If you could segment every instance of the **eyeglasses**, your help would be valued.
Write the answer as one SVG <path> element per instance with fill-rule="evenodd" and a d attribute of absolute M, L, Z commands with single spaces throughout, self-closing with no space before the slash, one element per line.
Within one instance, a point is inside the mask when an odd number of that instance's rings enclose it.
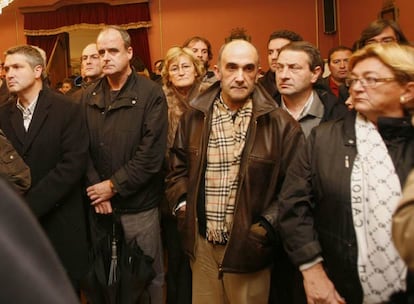
<path fill-rule="evenodd" d="M 377 84 L 380 83 L 390 82 L 395 80 L 396 79 L 392 77 L 386 78 L 364 77 L 365 78 L 347 78 L 345 81 L 345 82 L 348 87 L 351 87 L 355 85 L 358 81 L 360 82 L 361 86 L 366 87 L 372 88 L 376 87 Z"/>
<path fill-rule="evenodd" d="M 184 65 L 186 64 L 180 66 L 176 65 L 175 65 L 171 67 L 170 66 L 169 72 L 173 74 L 178 74 L 180 71 L 181 70 L 185 73 L 191 70 L 194 67 L 191 65 Z"/>
<path fill-rule="evenodd" d="M 368 45 L 368 44 L 381 43 L 391 43 L 396 42 L 396 38 L 389 36 L 387 37 L 386 37 L 379 39 L 373 39 L 375 38 L 367 40 L 365 44 Z"/>

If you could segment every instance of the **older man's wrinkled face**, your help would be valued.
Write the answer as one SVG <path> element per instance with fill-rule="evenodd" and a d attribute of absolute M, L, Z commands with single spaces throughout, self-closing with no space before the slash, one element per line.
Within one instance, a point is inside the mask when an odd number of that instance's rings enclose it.
<path fill-rule="evenodd" d="M 93 43 L 84 48 L 84 49 L 81 56 L 81 62 L 82 76 L 87 78 L 91 78 L 92 79 L 101 77 L 103 75 L 102 70 L 102 65 L 100 56 L 98 52 L 96 44 Z"/>
<path fill-rule="evenodd" d="M 123 40 L 120 33 L 114 29 L 109 29 L 98 34 L 97 42 L 97 46 L 98 52 L 101 56 L 103 72 L 106 76 L 112 76 L 125 73 L 128 71 L 133 52 L 131 47 L 126 48 Z"/>
<path fill-rule="evenodd" d="M 313 85 L 317 80 L 321 72 L 321 68 L 317 67 L 314 71 L 311 70 L 309 64 L 309 57 L 306 52 L 303 51 L 289 50 L 284 49 L 279 55 L 277 60 L 276 75 L 276 79 L 277 87 L 282 96 L 292 96 L 300 94 L 306 91 L 312 90 Z"/>
<path fill-rule="evenodd" d="M 216 69 L 217 78 L 221 81 L 222 96 L 225 103 L 231 108 L 233 106 L 237 108 L 245 103 L 254 89 L 258 75 L 258 54 L 256 49 L 248 42 L 241 40 L 235 40 L 226 45 L 222 52 L 220 61 Z"/>

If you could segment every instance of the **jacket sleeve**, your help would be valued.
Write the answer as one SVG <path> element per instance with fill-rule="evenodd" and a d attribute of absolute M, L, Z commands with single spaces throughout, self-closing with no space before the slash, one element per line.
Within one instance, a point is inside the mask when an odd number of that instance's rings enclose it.
<path fill-rule="evenodd" d="M 313 229 L 314 223 L 313 214 L 314 203 L 312 199 L 313 195 L 312 184 L 313 169 L 312 164 L 312 153 L 314 144 L 315 134 L 315 128 L 309 136 L 305 145 L 304 149 L 299 149 L 288 170 L 279 198 L 280 211 L 279 218 L 279 230 L 285 249 L 293 263 L 297 266 L 304 264 L 311 261 L 321 255 L 321 247 L 317 239 L 316 231 Z"/>
<path fill-rule="evenodd" d="M 154 88 L 146 106 L 143 125 L 142 139 L 132 158 L 124 165 L 114 173 L 111 179 L 116 189 L 121 196 L 127 196 L 135 193 L 148 184 L 155 175 L 161 174 L 162 167 L 165 155 L 167 136 L 168 125 L 167 106 L 165 96 L 161 88 L 157 86 L 157 89 Z"/>
<path fill-rule="evenodd" d="M 30 169 L 11 144 L 7 139 L 0 128 L 0 176 L 2 176 L 7 180 L 21 193 L 25 192 L 30 188 L 31 182 L 31 178 Z"/>
<path fill-rule="evenodd" d="M 414 237 L 414 170 L 412 170 L 406 182 L 403 192 L 403 196 L 395 213 L 393 216 L 392 230 L 393 240 L 396 248 L 407 265 L 410 270 L 414 271 Z"/>
<path fill-rule="evenodd" d="M 305 142 L 305 138 L 301 128 L 297 122 L 292 120 L 292 122 L 286 123 L 287 127 L 285 131 L 286 135 L 282 137 L 283 141 L 279 145 L 284 148 L 281 149 L 280 166 L 280 172 L 274 178 L 278 180 L 277 184 L 274 190 L 275 194 L 274 195 L 275 199 L 271 205 L 266 209 L 262 216 L 273 229 L 277 230 L 277 222 L 279 211 L 279 205 L 276 199 L 280 193 L 283 184 L 286 177 L 287 171 L 293 159 L 297 152 L 303 148 Z"/>
<path fill-rule="evenodd" d="M 170 211 L 174 209 L 174 208 L 180 201 L 185 199 L 187 194 L 188 177 L 187 156 L 187 152 L 185 148 L 185 131 L 186 129 L 185 124 L 186 120 L 184 119 L 186 115 L 184 115 L 179 124 L 177 130 L 173 147 L 171 149 L 169 152 L 168 172 L 166 180 L 166 197 L 169 204 Z"/>
<path fill-rule="evenodd" d="M 53 143 L 60 145 L 60 158 L 53 169 L 48 172 L 37 184 L 28 191 L 26 197 L 33 212 L 39 217 L 43 216 L 55 207 L 64 197 L 69 195 L 73 188 L 80 184 L 82 177 L 84 177 L 87 162 L 88 148 L 88 136 L 82 115 L 80 115 L 80 105 L 70 102 L 57 105 L 60 107 L 66 106 L 59 111 L 65 111 L 65 116 L 63 117 L 60 138 L 60 143 Z"/>

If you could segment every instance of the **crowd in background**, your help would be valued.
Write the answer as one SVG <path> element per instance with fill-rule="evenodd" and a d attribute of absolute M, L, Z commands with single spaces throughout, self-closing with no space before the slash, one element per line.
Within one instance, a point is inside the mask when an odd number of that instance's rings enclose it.
<path fill-rule="evenodd" d="M 116 303 L 255 303 L 373 303 L 414 303 L 413 201 L 414 133 L 414 48 L 395 21 L 379 19 L 368 25 L 352 46 L 339 45 L 332 48 L 325 63 L 317 47 L 303 39 L 299 33 L 283 29 L 270 34 L 268 42 L 268 71 L 262 70 L 257 49 L 244 29 L 238 27 L 226 38 L 215 61 L 207 38 L 195 36 L 172 48 L 148 70 L 134 54 L 128 32 L 116 26 L 107 26 L 82 50 L 80 74 L 63 80 L 54 88 L 49 86 L 44 53 L 38 47 L 27 45 L 10 48 L 5 54 L 0 82 L 0 175 L 13 185 L 16 193 L 7 189 L 1 203 L 20 205 L 36 233 L 39 224 L 48 239 L 38 252 L 52 256 L 50 262 L 30 257 L 39 265 L 27 279 L 39 282 L 36 277 L 53 275 L 68 295 L 61 303 L 74 303 L 75 296 L 89 303 L 105 303 L 110 297 Z M 4 263 L 18 266 L 20 252 L 35 250 L 29 241 L 16 244 Z M 55 285 L 45 279 L 37 288 L 49 290 Z M 0 302 L 16 302 L 1 290 Z M 23 291 L 21 303 L 27 303 L 33 293 Z M 57 303 L 52 291 L 42 303 Z M 22 231 L 14 231 L 5 242 L 19 238 Z M 19 287 L 21 275 L 11 277 Z M 50 273 L 39 271 L 50 266 Z"/>

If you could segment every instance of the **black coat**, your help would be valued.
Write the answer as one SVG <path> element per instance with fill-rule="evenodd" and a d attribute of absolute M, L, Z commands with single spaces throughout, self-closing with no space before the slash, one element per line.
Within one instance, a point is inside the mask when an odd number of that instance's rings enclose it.
<path fill-rule="evenodd" d="M 275 72 L 273 72 L 270 70 L 268 70 L 264 75 L 263 77 L 259 78 L 258 83 L 263 86 L 268 93 L 273 97 L 277 95 L 278 93 L 277 87 L 276 85 Z"/>
<path fill-rule="evenodd" d="M 355 119 L 355 112 L 350 112 L 344 119 L 328 122 L 313 129 L 307 141 L 306 148 L 300 150 L 288 171 L 280 196 L 280 231 L 288 254 L 293 263 L 298 266 L 311 261 L 319 255 L 324 258 L 324 263 L 327 273 L 341 296 L 343 296 L 348 304 L 362 303 L 362 288 L 359 280 L 357 266 L 357 244 L 352 215 L 350 180 L 354 160 L 357 153 L 354 123 Z M 406 119 L 389 119 L 379 120 L 378 127 L 395 167 L 401 183 L 403 185 L 410 170 L 414 165 L 414 131 L 407 117 Z"/>
<path fill-rule="evenodd" d="M 113 207 L 122 213 L 135 213 L 158 207 L 163 195 L 163 176 L 161 171 L 166 149 L 168 123 L 166 98 L 160 86 L 147 78 L 132 73 L 115 99 L 111 104 L 109 85 L 105 77 L 87 88 L 83 94 L 81 102 L 84 106 L 90 141 L 90 153 L 92 161 L 88 169 L 88 183 L 93 184 L 110 178 L 118 192 L 111 200 Z"/>
<path fill-rule="evenodd" d="M 87 261 L 87 243 L 85 217 L 82 198 L 82 179 L 85 173 L 87 159 L 88 139 L 79 105 L 72 102 L 65 96 L 53 92 L 49 89 L 43 89 L 40 93 L 28 132 L 24 130 L 22 115 L 21 111 L 16 107 L 16 101 L 5 104 L 0 110 L 0 127 L 31 170 L 32 186 L 26 194 L 25 198 L 29 206 L 40 222 L 69 274 L 70 278 L 74 281 L 80 278 L 86 269 Z"/>

